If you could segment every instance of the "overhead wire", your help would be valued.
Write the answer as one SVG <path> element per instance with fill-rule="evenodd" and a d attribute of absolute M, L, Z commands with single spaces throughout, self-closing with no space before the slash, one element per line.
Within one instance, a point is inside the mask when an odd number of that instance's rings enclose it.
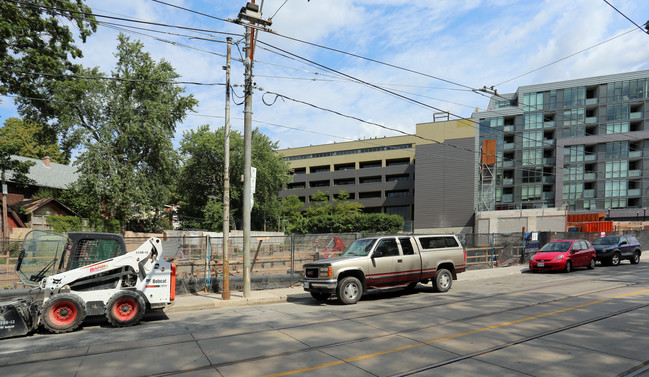
<path fill-rule="evenodd" d="M 649 30 L 647 30 L 639 25 L 617 8 L 608 1 L 606 0 L 602 0 L 608 5 L 634 25 L 639 29 L 646 34 L 649 34 Z M 644 24 L 647 25 L 647 23 Z"/>

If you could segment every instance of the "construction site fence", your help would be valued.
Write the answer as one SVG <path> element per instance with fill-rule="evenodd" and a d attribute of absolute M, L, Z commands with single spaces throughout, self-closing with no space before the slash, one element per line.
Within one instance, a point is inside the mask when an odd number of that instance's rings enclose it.
<path fill-rule="evenodd" d="M 360 233 L 340 234 L 287 235 L 250 237 L 250 268 L 252 280 L 259 282 L 252 289 L 293 286 L 300 282 L 304 264 L 315 260 L 337 256 L 341 253 L 340 242 L 336 243 L 334 237 L 338 238 L 345 247 L 358 239 L 368 236 Z M 181 236 L 161 236 L 163 255 L 166 260 L 173 260 L 177 267 L 176 271 L 179 290 L 188 292 L 205 290 L 218 291 L 222 290 L 224 259 L 223 238 L 219 236 L 201 235 L 185 235 Z M 603 235 L 601 232 L 589 233 L 565 232 L 528 232 L 479 234 L 469 233 L 457 235 L 466 250 L 468 270 L 503 267 L 528 262 L 530 257 L 549 240 L 576 238 L 592 241 Z M 21 242 L 0 242 L 0 290 L 7 290 L 28 288 L 18 278 L 15 268 Z M 228 259 L 230 290 L 242 290 L 243 260 L 243 237 L 229 237 Z M 606 232 L 606 235 L 635 235 L 642 245 L 649 245 L 649 230 Z M 146 241 L 149 237 L 125 237 L 127 251 L 132 251 Z"/>

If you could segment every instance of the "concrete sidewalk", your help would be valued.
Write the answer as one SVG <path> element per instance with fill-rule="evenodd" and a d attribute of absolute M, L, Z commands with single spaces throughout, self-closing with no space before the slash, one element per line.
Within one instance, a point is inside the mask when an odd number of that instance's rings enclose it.
<path fill-rule="evenodd" d="M 220 293 L 199 293 L 177 296 L 173 304 L 164 311 L 168 313 L 185 311 L 202 310 L 233 306 L 268 304 L 286 302 L 290 300 L 312 300 L 310 293 L 304 291 L 302 285 L 300 284 L 292 288 L 284 288 L 250 291 L 250 297 L 243 297 L 243 292 L 231 292 L 230 300 L 223 300 Z M 492 278 L 516 274 L 519 274 L 528 269 L 527 265 L 517 265 L 515 266 L 475 270 L 470 270 L 458 275 L 458 282 Z"/>

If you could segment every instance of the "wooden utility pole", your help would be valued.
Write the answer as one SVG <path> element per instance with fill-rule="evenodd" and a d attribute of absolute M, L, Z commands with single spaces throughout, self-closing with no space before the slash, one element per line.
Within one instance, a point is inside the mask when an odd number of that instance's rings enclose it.
<path fill-rule="evenodd" d="M 229 234 L 230 228 L 229 224 L 230 210 L 230 195 L 229 191 L 230 181 L 229 175 L 230 153 L 230 75 L 231 53 L 231 46 L 232 38 L 227 36 L 227 54 L 225 70 L 226 70 L 226 90 L 225 113 L 225 129 L 224 152 L 224 183 L 223 206 L 223 277 L 222 300 L 230 300 L 229 273 Z"/>

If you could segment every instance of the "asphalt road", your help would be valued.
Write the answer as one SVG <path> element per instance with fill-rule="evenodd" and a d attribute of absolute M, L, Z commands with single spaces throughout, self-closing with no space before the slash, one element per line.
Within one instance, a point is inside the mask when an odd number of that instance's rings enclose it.
<path fill-rule="evenodd" d="M 625 262 L 617 267 L 598 267 L 594 270 L 579 269 L 571 273 L 529 273 L 456 282 L 449 293 L 433 293 L 430 286 L 420 286 L 412 293 L 394 289 L 366 294 L 357 305 L 345 306 L 333 300 L 320 304 L 303 294 L 288 298 L 288 302 L 280 304 L 228 307 L 211 310 L 150 314 L 141 325 L 130 328 L 113 329 L 102 319 L 87 321 L 81 329 L 72 333 L 55 335 L 40 333 L 28 337 L 0 340 L 0 376 L 132 376 L 155 375 L 191 376 L 379 376 L 413 375 L 418 376 L 598 376 L 641 375 L 649 361 L 649 262 L 633 266 Z"/>

